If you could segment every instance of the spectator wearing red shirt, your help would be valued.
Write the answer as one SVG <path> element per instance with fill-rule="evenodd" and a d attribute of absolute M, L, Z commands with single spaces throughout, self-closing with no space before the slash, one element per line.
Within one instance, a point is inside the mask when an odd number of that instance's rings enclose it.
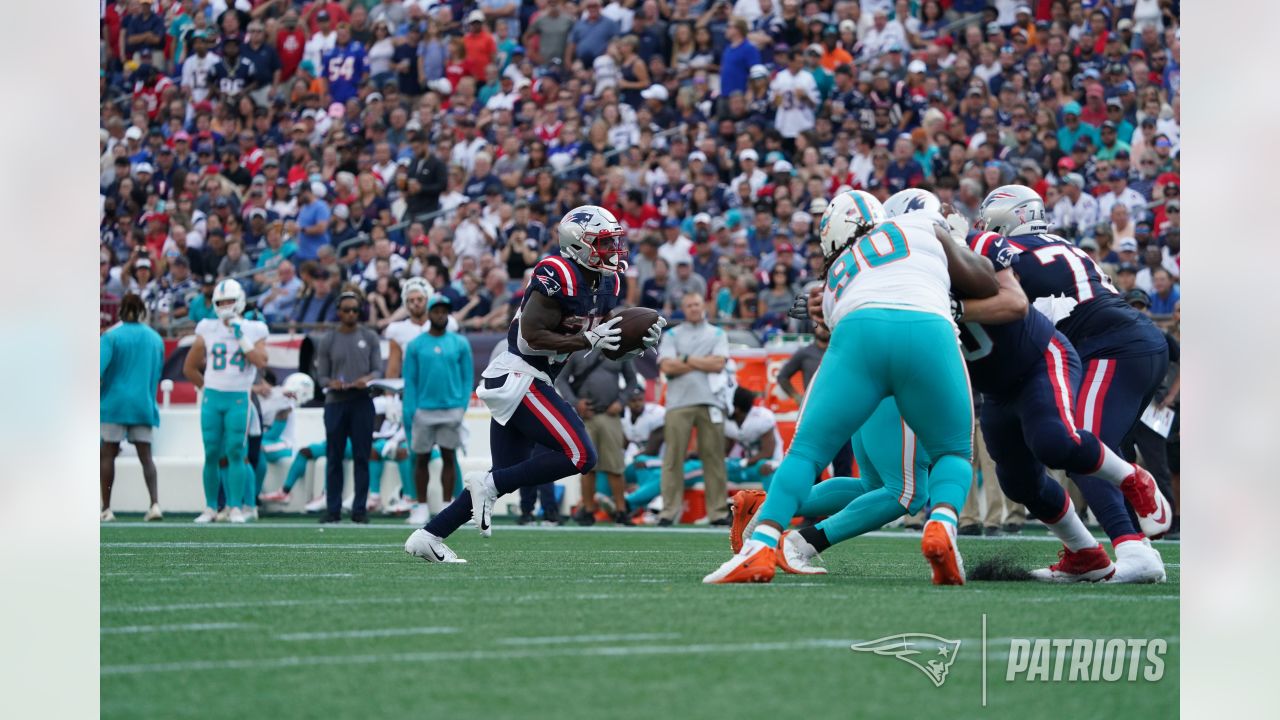
<path fill-rule="evenodd" d="M 619 222 L 627 229 L 629 237 L 638 238 L 643 229 L 659 227 L 661 216 L 653 205 L 645 202 L 643 192 L 637 189 L 629 189 L 621 199 L 619 211 L 617 215 Z"/>
<path fill-rule="evenodd" d="M 468 32 L 462 38 L 465 47 L 464 66 L 467 73 L 478 81 L 483 82 L 485 78 L 485 69 L 493 60 L 497 53 L 497 45 L 493 34 L 486 28 L 484 12 L 475 9 L 467 17 Z"/>
<path fill-rule="evenodd" d="M 1105 91 L 1101 84 L 1094 83 L 1090 85 L 1086 91 L 1086 100 L 1080 114 L 1081 121 L 1094 127 L 1100 127 L 1107 119 L 1107 112 L 1105 102 Z"/>
<path fill-rule="evenodd" d="M 281 18 L 281 27 L 277 30 L 275 38 L 275 46 L 280 62 L 280 78 L 281 82 L 287 81 L 293 77 L 303 59 L 307 37 L 296 13 L 291 10 Z"/>
<path fill-rule="evenodd" d="M 308 34 L 313 36 L 319 29 L 319 23 L 316 17 L 320 10 L 326 10 L 333 24 L 331 27 L 350 22 L 350 17 L 346 9 L 341 3 L 331 1 L 327 2 L 312 2 L 303 8 L 302 16 L 307 19 Z"/>

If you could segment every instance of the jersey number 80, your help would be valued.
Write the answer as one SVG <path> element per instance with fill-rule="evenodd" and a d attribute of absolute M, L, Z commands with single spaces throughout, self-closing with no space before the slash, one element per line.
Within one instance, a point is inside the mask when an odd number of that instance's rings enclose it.
<path fill-rule="evenodd" d="M 877 268 L 908 257 L 910 252 L 905 235 L 895 223 L 882 223 L 845 250 L 830 270 L 828 277 L 828 288 L 838 300 L 843 291 L 864 266 L 868 268 Z"/>

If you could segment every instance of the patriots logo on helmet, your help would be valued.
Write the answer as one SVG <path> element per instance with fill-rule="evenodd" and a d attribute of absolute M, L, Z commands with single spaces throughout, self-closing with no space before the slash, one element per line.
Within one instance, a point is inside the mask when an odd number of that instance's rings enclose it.
<path fill-rule="evenodd" d="M 593 218 L 591 212 L 581 211 L 573 214 L 568 217 L 568 221 L 583 225 L 589 223 Z"/>
<path fill-rule="evenodd" d="M 555 294 L 560 292 L 561 286 L 558 280 L 547 274 L 538 274 L 534 276 L 539 281 L 549 294 Z"/>
<path fill-rule="evenodd" d="M 869 652 L 879 655 L 895 657 L 913 666 L 925 674 L 937 688 L 942 686 L 957 655 L 962 640 L 949 640 L 935 635 L 923 633 L 904 633 L 854 644 L 850 648 L 856 652 Z"/>

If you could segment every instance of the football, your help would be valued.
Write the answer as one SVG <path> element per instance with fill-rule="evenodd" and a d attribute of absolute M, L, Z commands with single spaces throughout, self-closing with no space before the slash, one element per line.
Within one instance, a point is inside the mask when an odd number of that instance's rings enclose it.
<path fill-rule="evenodd" d="M 622 317 L 621 322 L 617 325 L 621 332 L 621 345 L 616 351 L 605 352 L 605 356 L 611 359 L 619 359 L 625 354 L 641 347 L 646 334 L 651 326 L 658 320 L 659 315 L 655 310 L 639 307 L 632 307 L 611 312 L 606 317 L 606 321 L 615 317 Z"/>

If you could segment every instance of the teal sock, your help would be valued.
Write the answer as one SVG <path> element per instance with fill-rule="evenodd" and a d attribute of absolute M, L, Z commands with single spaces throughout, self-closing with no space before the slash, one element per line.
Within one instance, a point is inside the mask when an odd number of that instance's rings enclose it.
<path fill-rule="evenodd" d="M 833 545 L 877 529 L 907 513 L 893 493 L 882 487 L 871 490 L 859 496 L 838 512 L 815 526 L 824 531 L 828 539 Z M 829 480 L 818 485 L 815 490 L 828 483 L 833 481 Z"/>
<path fill-rule="evenodd" d="M 254 473 L 254 479 L 255 495 L 261 493 L 267 472 L 268 464 L 267 452 L 260 450 L 257 464 L 253 467 Z"/>
<path fill-rule="evenodd" d="M 202 477 L 205 499 L 205 506 L 208 508 L 217 508 L 217 503 L 218 493 L 221 482 L 219 463 L 218 459 L 206 456 L 202 473 Z"/>
<path fill-rule="evenodd" d="M 288 493 L 305 474 L 309 459 L 300 453 L 294 457 L 287 474 L 283 487 L 284 492 Z"/>
<path fill-rule="evenodd" d="M 243 464 L 243 472 L 245 480 L 243 496 L 242 506 L 249 508 L 256 508 L 257 496 L 257 485 L 254 468 L 248 464 L 247 459 Z"/>
<path fill-rule="evenodd" d="M 761 524 L 757 526 L 752 535 L 750 540 L 762 542 L 770 547 L 777 548 L 781 533 L 773 527 Z"/>
<path fill-rule="evenodd" d="M 788 454 L 784 459 L 775 473 L 766 499 L 759 512 L 758 517 L 760 521 L 771 521 L 781 527 L 787 527 L 801 505 L 808 497 L 813 488 L 819 469 L 816 463 L 793 454 Z"/>
<path fill-rule="evenodd" d="M 230 454 L 228 458 L 228 466 L 226 470 L 226 495 L 228 507 L 243 506 L 246 487 L 250 480 L 251 471 L 241 448 L 241 451 Z"/>
<path fill-rule="evenodd" d="M 835 477 L 814 485 L 808 497 L 801 505 L 797 512 L 799 515 L 812 517 L 836 515 L 857 498 L 872 490 L 871 482 L 860 478 L 846 477 Z"/>
<path fill-rule="evenodd" d="M 929 472 L 929 491 L 931 504 L 935 507 L 945 504 L 957 509 L 964 506 L 973 476 L 972 465 L 967 459 L 958 455 L 945 455 L 938 459 Z M 941 519 L 956 524 L 955 511 L 950 511 L 939 518 L 939 510 L 933 510 L 929 519 Z"/>
<path fill-rule="evenodd" d="M 414 484 L 413 453 L 408 453 L 408 456 L 403 460 L 396 461 L 400 473 L 401 483 L 401 494 L 405 499 L 412 500 L 416 500 L 416 489 Z"/>
<path fill-rule="evenodd" d="M 381 486 L 382 476 L 386 462 L 382 460 L 370 460 L 368 464 L 369 472 L 369 494 L 381 494 Z"/>

